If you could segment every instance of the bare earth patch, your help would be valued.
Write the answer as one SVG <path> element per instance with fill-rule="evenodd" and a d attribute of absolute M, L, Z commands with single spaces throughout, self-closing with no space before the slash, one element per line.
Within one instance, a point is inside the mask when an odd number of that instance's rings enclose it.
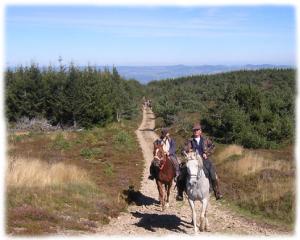
<path fill-rule="evenodd" d="M 153 141 L 158 137 L 154 132 L 155 122 L 153 113 L 148 109 L 143 111 L 143 120 L 139 128 L 136 133 L 142 149 L 145 162 L 145 167 L 140 192 L 135 194 L 135 204 L 129 205 L 127 213 L 123 212 L 116 218 L 111 219 L 110 224 L 98 228 L 95 233 L 106 235 L 141 235 L 154 234 L 158 235 L 173 234 L 193 234 L 194 232 L 191 223 L 191 212 L 186 196 L 183 202 L 175 202 L 176 190 L 172 189 L 170 207 L 163 212 L 158 204 L 158 193 L 155 182 L 147 179 L 149 172 L 149 168 L 152 158 L 152 153 Z M 277 227 L 256 222 L 248 219 L 231 210 L 219 202 L 215 201 L 213 195 L 211 195 L 209 209 L 208 220 L 209 218 L 211 233 L 199 233 L 203 235 L 227 234 L 232 235 L 280 235 L 293 234 Z M 197 203 L 198 213 L 200 212 L 200 203 Z"/>

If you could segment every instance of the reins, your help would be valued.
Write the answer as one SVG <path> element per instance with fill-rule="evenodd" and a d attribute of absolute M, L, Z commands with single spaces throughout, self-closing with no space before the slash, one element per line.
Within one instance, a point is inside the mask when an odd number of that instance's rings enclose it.
<path fill-rule="evenodd" d="M 165 161 L 163 156 L 162 158 L 161 156 L 161 159 L 158 155 L 158 151 L 161 149 L 157 148 L 156 151 L 154 158 L 160 161 L 161 163 L 162 161 L 162 164 L 159 168 L 161 171 L 165 165 L 167 160 L 167 155 Z M 165 153 L 164 155 L 166 155 Z"/>

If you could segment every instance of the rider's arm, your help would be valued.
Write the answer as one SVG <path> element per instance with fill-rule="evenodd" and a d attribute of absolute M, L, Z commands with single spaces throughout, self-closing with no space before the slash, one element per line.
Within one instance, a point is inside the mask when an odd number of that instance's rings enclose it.
<path fill-rule="evenodd" d="M 169 155 L 175 155 L 176 153 L 176 144 L 174 140 L 172 138 L 170 141 Z"/>

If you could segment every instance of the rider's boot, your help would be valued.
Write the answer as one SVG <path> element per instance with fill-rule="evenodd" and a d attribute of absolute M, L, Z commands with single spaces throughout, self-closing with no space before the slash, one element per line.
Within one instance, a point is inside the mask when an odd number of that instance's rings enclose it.
<path fill-rule="evenodd" d="M 220 193 L 219 180 L 217 177 L 215 181 L 212 181 L 213 190 L 215 195 L 216 200 L 219 200 L 223 198 L 223 196 L 221 192 Z"/>
<path fill-rule="evenodd" d="M 154 180 L 155 178 L 155 169 L 153 165 L 153 163 L 151 163 L 150 168 L 150 175 L 148 177 L 149 180 Z"/>
<path fill-rule="evenodd" d="M 149 180 L 154 180 L 155 177 L 154 176 L 150 174 L 148 177 Z"/>
<path fill-rule="evenodd" d="M 183 180 L 183 176 L 181 174 L 180 177 L 179 175 L 176 183 L 177 187 L 177 192 L 176 201 L 183 201 L 184 183 L 185 184 Z"/>
<path fill-rule="evenodd" d="M 183 201 L 183 191 L 182 191 L 178 189 L 177 196 L 176 197 L 176 201 Z"/>

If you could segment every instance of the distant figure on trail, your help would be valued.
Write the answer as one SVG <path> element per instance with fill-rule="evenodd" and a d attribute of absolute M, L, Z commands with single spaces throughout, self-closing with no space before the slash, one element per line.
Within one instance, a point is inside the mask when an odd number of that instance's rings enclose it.
<path fill-rule="evenodd" d="M 183 150 L 183 154 L 186 154 L 192 151 L 196 152 L 197 151 L 203 159 L 204 170 L 205 174 L 209 179 L 213 189 L 215 196 L 217 200 L 221 199 L 223 196 L 220 191 L 219 185 L 219 181 L 218 177 L 216 173 L 215 167 L 211 160 L 208 157 L 212 152 L 215 146 L 214 145 L 209 139 L 203 137 L 202 134 L 202 129 L 200 124 L 196 123 L 193 127 L 193 134 L 191 138 L 187 141 Z M 180 179 L 177 183 L 178 190 L 179 194 L 177 195 L 181 196 L 176 200 L 181 200 L 183 195 L 183 193 L 185 186 L 185 182 L 184 180 L 186 176 L 183 175 L 185 175 L 184 170 L 182 176 L 179 177 Z"/>
<path fill-rule="evenodd" d="M 148 108 L 152 109 L 152 101 L 149 99 L 145 99 L 147 98 L 143 97 L 143 107 L 144 109 Z"/>
<path fill-rule="evenodd" d="M 152 108 L 152 101 L 150 100 L 148 100 L 148 106 L 151 110 Z"/>

